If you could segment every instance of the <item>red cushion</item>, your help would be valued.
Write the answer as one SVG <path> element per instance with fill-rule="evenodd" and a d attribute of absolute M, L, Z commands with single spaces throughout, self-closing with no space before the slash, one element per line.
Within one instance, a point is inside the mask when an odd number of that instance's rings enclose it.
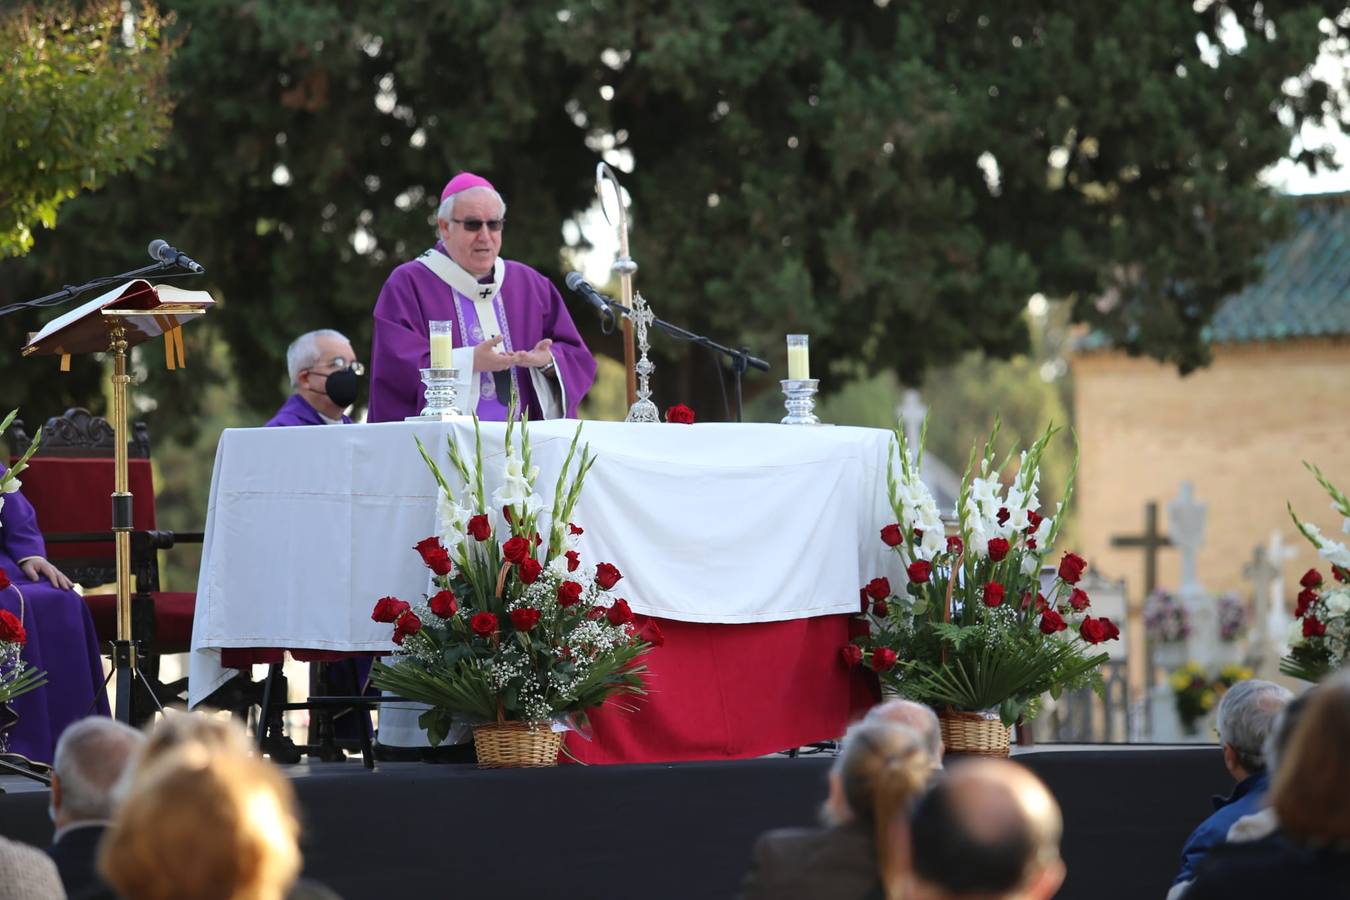
<path fill-rule="evenodd" d="M 190 647 L 195 599 L 195 592 L 152 592 L 156 626 L 156 643 L 160 652 L 184 652 Z M 100 642 L 112 641 L 116 636 L 116 594 L 93 594 L 83 597 L 90 610 Z"/>

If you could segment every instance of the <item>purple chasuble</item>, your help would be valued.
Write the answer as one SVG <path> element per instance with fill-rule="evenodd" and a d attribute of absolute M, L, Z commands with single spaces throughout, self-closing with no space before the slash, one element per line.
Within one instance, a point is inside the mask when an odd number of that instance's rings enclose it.
<path fill-rule="evenodd" d="M 323 425 L 328 423 L 312 405 L 297 393 L 290 396 L 266 424 L 267 427 L 308 425 Z M 342 424 L 349 424 L 353 421 L 345 413 L 341 418 Z"/>
<path fill-rule="evenodd" d="M 82 598 L 73 591 L 56 589 L 45 578 L 32 582 L 19 567 L 19 561 L 36 556 L 45 557 L 46 551 L 32 505 L 18 492 L 6 495 L 0 514 L 0 566 L 13 584 L 0 593 L 0 607 L 21 618 L 28 638 L 21 657 L 26 663 L 47 672 L 48 683 L 10 703 L 18 721 L 6 733 L 9 751 L 46 764 L 52 761 L 56 740 L 67 725 L 90 714 L 109 715 L 102 663 L 92 618 Z"/>
<path fill-rule="evenodd" d="M 419 412 L 425 402 L 419 370 L 430 364 L 429 320 L 451 320 L 455 347 L 473 346 L 474 341 L 465 337 L 460 321 L 454 290 L 429 268 L 416 260 L 397 266 L 384 284 L 374 310 L 374 332 L 370 367 L 371 387 L 368 422 L 400 421 Z M 566 397 L 566 417 L 575 418 L 579 402 L 595 380 L 596 362 L 580 337 L 558 291 L 545 277 L 524 264 L 504 259 L 504 273 L 497 307 L 506 314 L 502 327 L 514 350 L 529 350 L 545 337 L 552 340 L 551 350 Z M 523 407 L 534 421 L 543 416 L 528 373 L 514 369 Z M 435 250 L 445 253 L 439 241 Z M 473 303 L 462 304 L 471 312 Z"/>

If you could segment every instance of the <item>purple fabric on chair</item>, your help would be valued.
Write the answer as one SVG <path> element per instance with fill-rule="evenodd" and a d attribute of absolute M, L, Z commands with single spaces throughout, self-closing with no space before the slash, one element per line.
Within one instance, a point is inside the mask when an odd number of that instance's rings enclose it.
<path fill-rule="evenodd" d="M 45 580 L 31 581 L 19 568 L 20 560 L 47 554 L 32 505 L 19 493 L 6 495 L 0 514 L 0 566 L 14 585 L 0 593 L 0 607 L 22 617 L 28 640 L 22 656 L 27 663 L 47 672 L 48 684 L 11 702 L 19 721 L 7 732 L 9 751 L 43 763 L 51 763 L 57 738 L 67 725 L 92 713 L 107 715 L 109 711 L 98 644 L 92 618 L 82 598 L 73 591 L 57 589 Z"/>

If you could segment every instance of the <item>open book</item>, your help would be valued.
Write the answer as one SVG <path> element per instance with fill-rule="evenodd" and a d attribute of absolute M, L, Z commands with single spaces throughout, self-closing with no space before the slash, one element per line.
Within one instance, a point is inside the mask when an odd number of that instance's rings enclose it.
<path fill-rule="evenodd" d="M 128 347 L 174 330 L 184 322 L 205 312 L 215 302 L 207 292 L 187 290 L 168 285 L 154 285 L 142 279 L 136 279 L 119 286 L 50 321 L 39 331 L 33 334 L 22 350 L 24 355 L 67 355 L 109 351 L 108 327 L 111 311 L 125 327 Z"/>

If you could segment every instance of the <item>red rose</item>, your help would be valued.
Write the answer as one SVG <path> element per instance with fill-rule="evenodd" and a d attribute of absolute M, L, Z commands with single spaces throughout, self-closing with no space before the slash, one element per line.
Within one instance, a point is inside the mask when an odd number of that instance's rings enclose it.
<path fill-rule="evenodd" d="M 897 656 L 895 651 L 886 647 L 880 647 L 873 650 L 872 657 L 872 667 L 875 672 L 879 673 L 884 672 L 890 669 L 896 664 Z"/>
<path fill-rule="evenodd" d="M 536 531 L 533 537 L 532 544 L 532 549 L 537 549 L 542 542 L 542 538 L 540 534 Z"/>
<path fill-rule="evenodd" d="M 584 533 L 584 529 L 572 523 L 568 523 L 567 527 L 569 535 L 579 536 Z"/>
<path fill-rule="evenodd" d="M 929 581 L 932 566 L 930 562 L 922 560 L 916 560 L 907 567 L 907 574 L 910 581 L 914 583 L 925 583 Z"/>
<path fill-rule="evenodd" d="M 402 645 L 406 636 L 417 633 L 422 627 L 422 622 L 418 616 L 411 611 L 407 611 L 397 620 L 393 640 L 395 644 Z"/>
<path fill-rule="evenodd" d="M 1097 644 L 1103 642 L 1106 638 L 1107 631 L 1101 620 L 1089 616 L 1084 619 L 1080 626 L 1080 634 L 1085 641 L 1090 644 Z"/>
<path fill-rule="evenodd" d="M 1025 543 L 1028 549 L 1037 549 L 1037 541 L 1033 538 L 1028 538 Z"/>
<path fill-rule="evenodd" d="M 915 527 L 912 531 L 913 540 L 917 542 L 921 542 L 924 536 L 924 530 Z"/>
<path fill-rule="evenodd" d="M 1005 538 L 992 538 L 988 543 L 988 555 L 991 560 L 996 563 L 1002 561 L 1007 555 L 1010 549 L 1010 544 Z"/>
<path fill-rule="evenodd" d="M 904 539 L 903 534 L 898 524 L 890 524 L 881 529 L 880 535 L 882 541 L 890 547 L 894 547 L 903 543 Z"/>
<path fill-rule="evenodd" d="M 424 539 L 416 544 L 415 548 L 421 555 L 425 562 L 430 555 L 444 550 L 438 537 L 433 536 Z"/>
<path fill-rule="evenodd" d="M 962 540 L 959 536 L 954 535 L 946 537 L 946 548 L 948 553 L 955 556 L 963 553 L 964 547 Z"/>
<path fill-rule="evenodd" d="M 557 590 L 557 598 L 559 606 L 566 608 L 578 603 L 583 589 L 581 584 L 574 582 L 568 581 L 560 584 Z"/>
<path fill-rule="evenodd" d="M 1316 588 L 1322 585 L 1323 579 L 1320 573 L 1314 568 L 1307 571 L 1302 577 L 1299 582 L 1302 587 L 1309 589 Z"/>
<path fill-rule="evenodd" d="M 609 590 L 613 588 L 623 576 L 620 572 L 614 565 L 607 562 L 602 562 L 597 565 L 596 569 L 595 580 L 602 590 Z"/>
<path fill-rule="evenodd" d="M 1097 620 L 1105 630 L 1105 636 L 1104 640 L 1111 640 L 1118 639 L 1120 635 L 1119 629 L 1109 618 L 1103 617 Z"/>
<path fill-rule="evenodd" d="M 986 606 L 990 608 L 995 608 L 1001 605 L 1005 599 L 1006 591 L 1004 586 L 997 582 L 989 582 L 984 586 L 983 597 L 983 601 Z"/>
<path fill-rule="evenodd" d="M 528 557 L 519 565 L 518 574 L 521 581 L 525 584 L 532 584 L 537 580 L 542 571 L 542 565 L 532 557 Z"/>
<path fill-rule="evenodd" d="M 1306 614 L 1318 597 L 1317 593 L 1311 589 L 1305 589 L 1297 595 L 1297 604 L 1295 612 L 1296 617 L 1301 618 Z"/>
<path fill-rule="evenodd" d="M 680 424 L 693 424 L 695 420 L 695 415 L 693 410 L 684 404 L 677 404 L 668 408 L 665 415 L 666 422 Z"/>
<path fill-rule="evenodd" d="M 1010 517 L 1010 511 L 1005 507 L 1000 507 L 996 515 L 996 520 L 999 525 L 1005 525 Z"/>
<path fill-rule="evenodd" d="M 665 642 L 664 633 L 655 619 L 648 618 L 643 624 L 638 632 L 638 639 L 643 641 L 654 647 L 663 647 Z"/>
<path fill-rule="evenodd" d="M 586 619 L 594 621 L 599 619 L 606 613 L 606 609 L 603 607 L 595 606 L 588 610 L 585 616 Z"/>
<path fill-rule="evenodd" d="M 487 540 L 491 534 L 491 527 L 485 514 L 478 514 L 470 518 L 467 527 L 467 533 L 476 540 L 481 542 Z"/>
<path fill-rule="evenodd" d="M 1053 609 L 1047 609 L 1043 611 L 1039 626 L 1041 632 L 1048 635 L 1067 629 L 1067 624 L 1059 613 Z"/>
<path fill-rule="evenodd" d="M 502 546 L 503 558 L 514 564 L 518 564 L 530 557 L 530 547 L 528 542 L 524 537 L 516 536 L 506 541 Z"/>
<path fill-rule="evenodd" d="M 1066 583 L 1075 584 L 1080 580 L 1086 567 L 1086 561 L 1081 557 L 1071 552 L 1067 552 L 1061 561 L 1058 572 L 1060 578 Z"/>
<path fill-rule="evenodd" d="M 875 615 L 881 618 L 885 618 L 888 614 L 889 610 L 888 604 L 883 600 L 876 600 L 873 605 L 873 611 Z"/>
<path fill-rule="evenodd" d="M 411 608 L 408 603 L 392 596 L 387 596 L 377 601 L 371 616 L 373 621 L 384 623 L 392 623 L 397 621 L 400 616 Z"/>
<path fill-rule="evenodd" d="M 457 601 L 453 593 L 448 590 L 441 590 L 430 599 L 429 604 L 432 613 L 441 618 L 448 618 L 456 613 L 458 608 Z"/>
<path fill-rule="evenodd" d="M 632 612 L 628 604 L 625 599 L 619 598 L 605 613 L 606 618 L 612 625 L 619 626 L 632 621 L 634 617 Z"/>
<path fill-rule="evenodd" d="M 502 509 L 504 520 L 509 524 L 513 524 L 513 513 L 510 506 L 504 506 Z"/>
<path fill-rule="evenodd" d="M 1049 605 L 1044 595 L 1038 592 L 1035 596 L 1035 613 L 1040 613 L 1048 609 Z M 1029 591 L 1023 594 L 1021 605 L 1021 609 L 1026 610 L 1032 608 L 1032 596 Z"/>
<path fill-rule="evenodd" d="M 0 591 L 4 590 L 11 586 L 12 583 L 7 574 L 1 567 L 0 570 Z"/>
<path fill-rule="evenodd" d="M 1075 587 L 1071 592 L 1067 602 L 1075 611 L 1080 612 L 1087 608 L 1090 602 L 1089 596 L 1083 591 Z"/>
<path fill-rule="evenodd" d="M 16 643 L 21 645 L 26 643 L 26 633 L 22 624 L 16 616 L 7 610 L 0 610 L 0 642 Z"/>
<path fill-rule="evenodd" d="M 1027 511 L 1028 526 L 1024 533 L 1030 534 L 1034 533 L 1038 528 L 1044 517 L 1032 510 Z"/>
<path fill-rule="evenodd" d="M 510 617 L 513 627 L 518 631 L 527 632 L 533 629 L 538 623 L 540 616 L 540 611 L 532 607 L 522 607 L 510 612 Z"/>
<path fill-rule="evenodd" d="M 484 637 L 488 637 L 497 631 L 498 625 L 497 617 L 493 614 L 489 612 L 484 611 L 475 614 L 470 621 L 470 627 L 473 632 Z"/>
<path fill-rule="evenodd" d="M 1333 565 L 1332 570 L 1332 574 L 1336 581 L 1344 583 L 1350 580 L 1350 571 L 1338 566 Z"/>
<path fill-rule="evenodd" d="M 862 662 L 863 656 L 863 651 L 858 645 L 850 643 L 845 645 L 841 648 L 841 656 L 845 664 L 850 667 L 856 666 Z"/>
<path fill-rule="evenodd" d="M 1305 638 L 1318 637 L 1324 636 L 1326 631 L 1325 623 L 1323 623 L 1314 616 L 1309 616 L 1303 619 L 1302 631 Z"/>
<path fill-rule="evenodd" d="M 567 568 L 568 572 L 574 572 L 579 566 L 579 555 L 577 551 L 569 550 L 564 555 L 567 560 Z"/>
<path fill-rule="evenodd" d="M 890 596 L 892 592 L 890 584 L 887 578 L 882 577 L 872 579 L 865 587 L 864 590 L 867 596 L 874 600 L 883 600 Z"/>

